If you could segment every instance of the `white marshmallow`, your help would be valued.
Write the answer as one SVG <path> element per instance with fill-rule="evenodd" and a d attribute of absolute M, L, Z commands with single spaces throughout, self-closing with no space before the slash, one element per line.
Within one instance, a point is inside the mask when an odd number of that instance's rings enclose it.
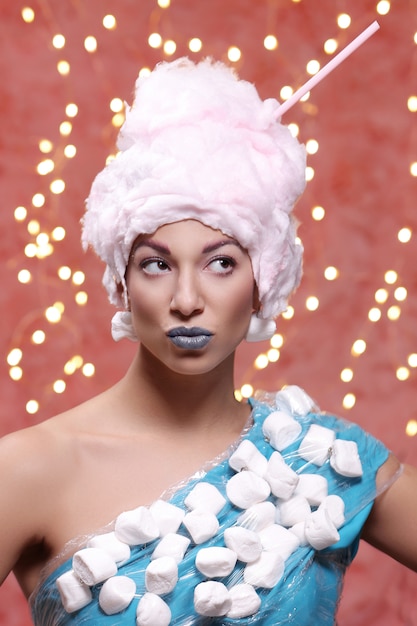
<path fill-rule="evenodd" d="M 106 551 L 116 563 L 121 563 L 129 559 L 131 551 L 128 545 L 117 538 L 114 532 L 110 532 L 92 537 L 87 543 L 87 547 L 95 548 L 99 548 Z"/>
<path fill-rule="evenodd" d="M 280 410 L 271 413 L 265 420 L 262 428 L 264 436 L 275 450 L 281 451 L 295 441 L 301 432 L 302 428 L 300 424 L 290 415 L 284 411 Z"/>
<path fill-rule="evenodd" d="M 327 496 L 321 504 L 319 508 L 325 508 L 330 518 L 334 524 L 338 530 L 345 522 L 345 517 L 344 513 L 345 509 L 345 505 L 343 499 L 337 495 L 333 494 Z"/>
<path fill-rule="evenodd" d="M 250 470 L 262 477 L 266 471 L 267 465 L 267 459 L 250 440 L 244 439 L 230 457 L 229 460 L 229 464 L 231 468 L 238 472 L 242 470 Z"/>
<path fill-rule="evenodd" d="M 159 529 L 160 536 L 162 537 L 170 533 L 176 533 L 182 521 L 185 514 L 184 510 L 166 501 L 159 499 L 154 502 L 150 505 L 149 510 Z"/>
<path fill-rule="evenodd" d="M 210 547 L 206 548 L 203 548 L 198 551 L 195 561 L 196 568 L 203 574 L 209 578 L 214 578 L 228 576 L 233 570 L 236 564 L 237 556 L 234 551 L 226 547 Z"/>
<path fill-rule="evenodd" d="M 106 615 L 112 615 L 124 611 L 129 605 L 135 596 L 136 590 L 136 585 L 134 581 L 126 576 L 115 576 L 106 580 L 101 589 L 99 595 L 99 604 L 101 608 Z"/>
<path fill-rule="evenodd" d="M 299 447 L 299 453 L 302 458 L 319 466 L 323 465 L 329 457 L 331 452 L 332 447 L 335 440 L 335 434 L 333 430 L 313 423 L 309 428 Z"/>
<path fill-rule="evenodd" d="M 234 585 L 229 590 L 229 592 L 232 603 L 231 607 L 227 614 L 227 618 L 238 619 L 250 616 L 257 612 L 261 605 L 261 600 L 252 585 L 245 583 Z"/>
<path fill-rule="evenodd" d="M 267 499 L 271 492 L 269 484 L 262 478 L 250 470 L 240 472 L 229 479 L 226 485 L 226 492 L 229 499 L 235 506 L 242 509 L 246 509 L 253 505 L 261 502 Z"/>
<path fill-rule="evenodd" d="M 363 475 L 363 471 L 361 462 L 358 451 L 358 447 L 355 441 L 336 439 L 333 444 L 330 459 L 330 465 L 338 474 L 348 477 L 359 477 Z"/>
<path fill-rule="evenodd" d="M 315 403 L 309 395 L 301 388 L 295 385 L 288 385 L 276 394 L 276 400 L 277 406 L 284 405 L 287 410 L 292 414 L 299 416 L 305 416 L 311 411 L 316 408 Z"/>
<path fill-rule="evenodd" d="M 216 515 L 219 513 L 226 503 L 226 499 L 214 485 L 206 482 L 198 482 L 193 488 L 184 500 L 184 503 L 188 509 L 193 510 L 199 509 L 199 510 L 212 513 Z"/>
<path fill-rule="evenodd" d="M 258 534 L 246 528 L 239 526 L 232 526 L 224 530 L 224 540 L 227 547 L 235 552 L 239 561 L 247 563 L 252 562 L 259 558 L 262 551 L 262 545 Z"/>
<path fill-rule="evenodd" d="M 265 480 L 269 483 L 272 492 L 277 498 L 287 499 L 291 497 L 298 483 L 299 479 L 298 474 L 287 465 L 279 452 L 275 450 L 268 461 L 266 472 L 264 476 Z"/>
<path fill-rule="evenodd" d="M 155 521 L 148 508 L 143 505 L 135 509 L 121 513 L 117 518 L 115 524 L 115 534 L 118 539 L 130 545 L 141 545 L 152 541 L 159 537 L 159 529 Z"/>
<path fill-rule="evenodd" d="M 153 552 L 151 558 L 153 560 L 165 556 L 170 556 L 179 564 L 184 557 L 184 555 L 189 546 L 190 542 L 190 538 L 174 533 L 167 533 L 160 541 Z"/>
<path fill-rule="evenodd" d="M 229 592 L 224 584 L 216 581 L 207 581 L 199 584 L 195 587 L 194 594 L 194 604 L 196 612 L 200 615 L 210 617 L 225 616 L 231 608 L 232 602 Z"/>
<path fill-rule="evenodd" d="M 92 594 L 90 588 L 80 580 L 73 570 L 70 570 L 58 577 L 56 583 L 61 599 L 64 608 L 67 613 L 73 613 L 88 605 L 92 599 Z"/>
<path fill-rule="evenodd" d="M 315 511 L 314 511 L 306 522 L 305 527 L 305 532 L 307 540 L 312 547 L 317 550 L 322 550 L 337 542 L 340 538 L 339 534 L 326 509 L 320 507 Z"/>
<path fill-rule="evenodd" d="M 277 551 L 284 561 L 299 547 L 300 543 L 297 537 L 288 530 L 282 526 L 277 524 L 273 524 L 259 532 L 259 535 L 264 551 Z"/>
<path fill-rule="evenodd" d="M 263 528 L 264 528 L 275 522 L 276 509 L 275 505 L 270 501 L 266 501 L 254 505 L 250 507 L 238 517 L 237 524 L 254 532 L 258 532 Z"/>
<path fill-rule="evenodd" d="M 281 578 L 284 572 L 284 561 L 277 551 L 263 551 L 258 560 L 253 563 L 247 564 L 244 571 L 244 582 L 252 585 L 256 587 L 261 587 L 270 589 L 274 587 Z"/>
<path fill-rule="evenodd" d="M 305 522 L 303 521 L 304 522 L 299 522 L 295 524 L 291 527 L 288 530 L 295 535 L 299 542 L 300 546 L 304 546 L 308 545 L 308 541 L 305 534 Z"/>
<path fill-rule="evenodd" d="M 198 510 L 194 510 L 186 514 L 183 520 L 183 524 L 186 528 L 195 544 L 199 544 L 204 542 L 213 537 L 219 531 L 219 523 L 217 517 L 212 513 Z"/>
<path fill-rule="evenodd" d="M 317 474 L 310 474 L 306 473 L 300 475 L 298 484 L 293 495 L 300 495 L 305 497 L 310 505 L 311 506 L 319 506 L 328 494 L 328 485 L 327 480 L 324 476 Z"/>
<path fill-rule="evenodd" d="M 178 581 L 178 567 L 174 558 L 166 556 L 168 557 L 161 557 L 150 562 L 145 571 L 145 585 L 148 592 L 163 595 L 169 593 L 173 590 Z"/>
<path fill-rule="evenodd" d="M 116 574 L 117 570 L 117 566 L 115 562 L 107 552 L 98 548 L 85 548 L 76 552 L 73 556 L 72 563 L 73 569 L 77 576 L 87 585 L 92 586 L 97 584 Z"/>
<path fill-rule="evenodd" d="M 149 592 L 143 595 L 138 604 L 136 612 L 136 626 L 168 626 L 171 622 L 171 610 L 164 600 L 157 595 Z"/>
<path fill-rule="evenodd" d="M 311 509 L 307 500 L 304 496 L 299 495 L 291 497 L 289 500 L 279 502 L 277 506 L 277 514 L 276 521 L 286 527 L 290 527 L 301 521 L 305 521 L 311 514 Z"/>

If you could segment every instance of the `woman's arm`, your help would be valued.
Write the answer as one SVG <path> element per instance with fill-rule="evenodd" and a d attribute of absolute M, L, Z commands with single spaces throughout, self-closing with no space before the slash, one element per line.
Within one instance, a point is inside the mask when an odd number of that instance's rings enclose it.
<path fill-rule="evenodd" d="M 417 572 L 417 468 L 405 464 L 402 473 L 389 488 L 377 497 L 370 515 L 366 523 L 361 537 L 375 547 L 411 569 Z M 391 456 L 380 470 L 378 476 L 378 482 L 383 485 L 395 472 L 398 461 Z"/>

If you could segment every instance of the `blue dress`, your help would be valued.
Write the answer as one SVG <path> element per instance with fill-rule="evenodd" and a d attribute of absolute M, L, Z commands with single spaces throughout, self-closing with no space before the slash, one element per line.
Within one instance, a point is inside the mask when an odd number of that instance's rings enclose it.
<path fill-rule="evenodd" d="M 196 556 L 203 547 L 225 547 L 225 530 L 242 524 L 243 506 L 229 499 L 228 483 L 238 472 L 229 464 L 230 450 L 207 469 L 192 477 L 169 497 L 169 503 L 187 511 L 186 499 L 197 484 L 203 482 L 213 484 L 224 498 L 224 505 L 216 515 L 218 520 L 218 532 L 201 543 L 196 543 L 192 538 L 183 558 L 178 561 L 178 581 L 174 588 L 161 596 L 164 602 L 169 608 L 171 619 L 137 622 L 156 626 L 169 623 L 180 626 L 203 625 L 248 625 L 252 624 L 302 626 L 311 623 L 329 626 L 334 624 L 345 571 L 357 552 L 361 530 L 369 514 L 376 496 L 376 473 L 389 456 L 388 450 L 379 442 L 356 425 L 318 411 L 314 404 L 299 388 L 293 387 L 276 394 L 264 394 L 261 399 L 251 400 L 252 410 L 251 423 L 233 447 L 234 451 L 245 439 L 253 443 L 267 462 L 276 451 L 264 425 L 269 416 L 284 412 L 294 429 L 290 441 L 280 452 L 286 463 L 299 477 L 306 473 L 318 477 L 327 485 L 327 493 L 342 498 L 344 505 L 343 522 L 337 526 L 337 536 L 324 547 L 313 547 L 309 541 L 298 536 L 295 546 L 285 558 L 283 570 L 274 584 L 264 587 L 249 579 L 251 590 L 260 602 L 249 615 L 235 617 L 226 609 L 222 615 L 197 612 L 195 604 L 195 589 L 198 584 L 207 581 L 209 577 L 196 567 Z M 125 576 L 134 581 L 135 592 L 127 607 L 116 613 L 108 615 L 99 604 L 99 594 L 103 583 L 90 584 L 91 600 L 83 607 L 72 612 L 65 611 L 57 582 L 64 573 L 72 570 L 73 565 L 71 557 L 43 579 L 30 600 L 34 623 L 38 626 L 53 626 L 80 625 L 101 626 L 136 625 L 138 605 L 147 590 L 146 571 L 159 539 L 131 546 L 130 557 L 118 566 L 116 576 Z M 311 432 L 311 425 L 320 427 L 318 433 L 331 434 L 339 442 L 354 442 L 363 472 L 359 477 L 340 474 L 331 462 L 332 445 L 320 463 L 307 458 L 301 451 Z M 229 592 L 234 585 L 247 582 L 245 571 L 247 564 L 238 559 L 231 573 L 213 578 L 217 582 L 222 582 Z M 273 503 L 278 512 L 283 501 L 270 492 L 263 501 Z M 190 538 L 187 528 L 182 523 L 176 533 Z M 319 502 L 311 502 L 308 517 L 320 507 Z M 278 513 L 273 524 L 281 525 Z M 264 551 L 272 547 L 263 546 Z"/>

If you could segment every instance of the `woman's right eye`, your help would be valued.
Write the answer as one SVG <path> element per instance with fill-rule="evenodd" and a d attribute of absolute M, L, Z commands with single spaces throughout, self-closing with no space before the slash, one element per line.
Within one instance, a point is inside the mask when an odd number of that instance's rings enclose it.
<path fill-rule="evenodd" d="M 141 269 L 146 273 L 155 275 L 165 273 L 170 269 L 167 263 L 161 259 L 144 259 L 140 264 Z"/>

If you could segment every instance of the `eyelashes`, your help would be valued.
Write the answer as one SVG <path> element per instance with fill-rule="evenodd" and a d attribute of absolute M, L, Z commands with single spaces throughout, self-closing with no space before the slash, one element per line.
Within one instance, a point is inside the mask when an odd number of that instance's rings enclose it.
<path fill-rule="evenodd" d="M 222 255 L 217 257 L 210 259 L 204 267 L 215 274 L 222 275 L 227 275 L 231 274 L 237 265 L 237 261 L 233 257 Z M 138 263 L 139 268 L 147 275 L 162 275 L 171 271 L 171 266 L 167 261 L 159 257 L 153 257 L 149 258 L 145 258 Z"/>

